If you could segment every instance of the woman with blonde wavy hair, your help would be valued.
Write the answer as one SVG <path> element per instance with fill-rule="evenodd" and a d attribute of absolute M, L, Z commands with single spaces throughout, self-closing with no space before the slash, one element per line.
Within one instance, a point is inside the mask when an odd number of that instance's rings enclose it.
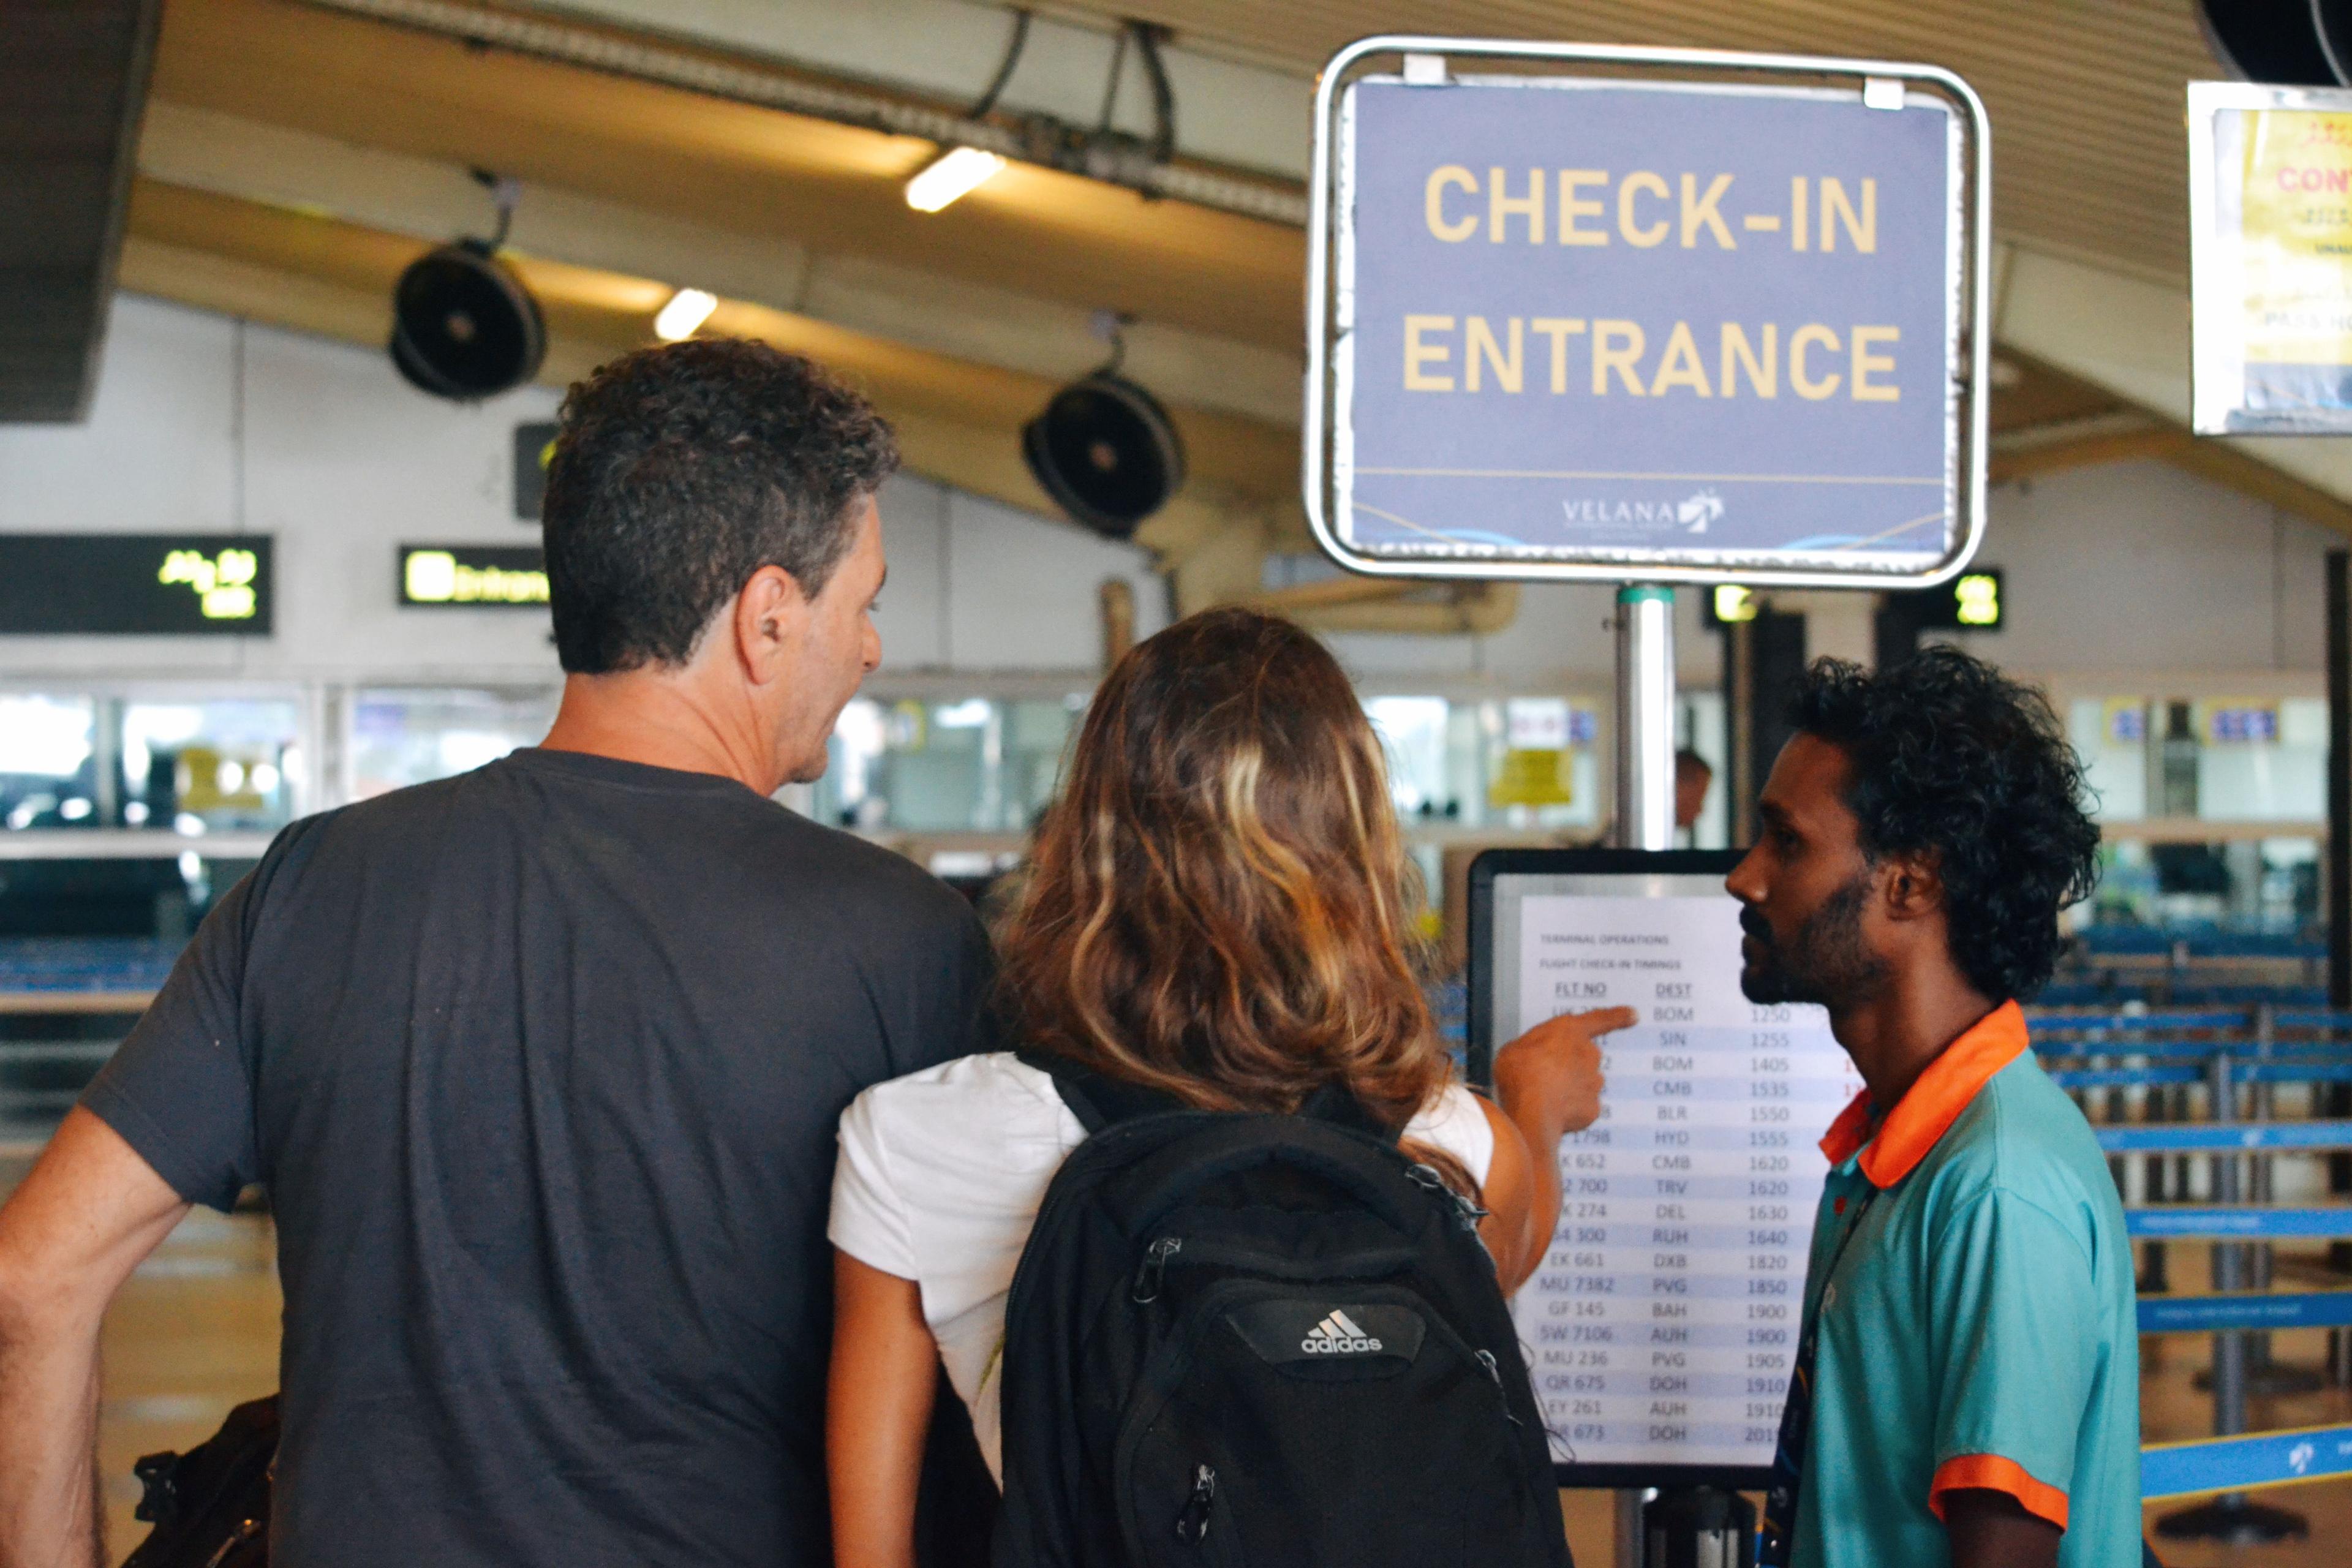
<path fill-rule="evenodd" d="M 1342 1087 L 1374 1121 L 1481 1195 L 1488 1214 L 1479 1227 L 1507 1293 L 1533 1273 L 1558 1220 L 1558 1141 L 1598 1117 L 1601 1078 L 1595 1036 L 1633 1021 L 1622 1009 L 1554 1019 L 1497 1053 L 1496 1100 L 1474 1095 L 1453 1074 L 1422 988 L 1406 862 L 1379 742 L 1346 675 L 1321 644 L 1291 623 L 1244 610 L 1218 610 L 1182 621 L 1131 649 L 1103 682 L 1075 742 L 1062 795 L 1041 821 L 1029 867 L 998 926 L 1003 1018 L 1017 1044 L 1201 1109 L 1290 1114 L 1326 1085 Z M 828 1435 L 837 1563 L 868 1568 L 913 1563 L 914 1498 L 939 1363 L 966 1405 L 992 1470 L 1000 1469 L 998 1395 L 1006 1295 L 1047 1184 L 1087 1133 L 1046 1073 L 1003 1053 L 969 1058 L 867 1089 L 844 1116 L 830 1232 L 836 1249 L 836 1321 Z"/>

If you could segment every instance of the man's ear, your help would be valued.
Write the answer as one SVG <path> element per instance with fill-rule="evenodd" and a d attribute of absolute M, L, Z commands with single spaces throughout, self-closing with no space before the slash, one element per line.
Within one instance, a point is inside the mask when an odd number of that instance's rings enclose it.
<path fill-rule="evenodd" d="M 1897 921 L 1919 919 L 1941 911 L 1944 900 L 1940 851 L 1931 849 L 1887 856 L 1885 859 L 1883 886 L 1885 909 L 1889 917 Z"/>
<path fill-rule="evenodd" d="M 808 612 L 808 603 L 793 576 L 778 566 L 765 565 L 752 574 L 736 598 L 732 621 L 736 655 L 747 677 L 761 685 L 775 678 L 788 661 L 789 651 L 798 644 L 800 628 Z"/>

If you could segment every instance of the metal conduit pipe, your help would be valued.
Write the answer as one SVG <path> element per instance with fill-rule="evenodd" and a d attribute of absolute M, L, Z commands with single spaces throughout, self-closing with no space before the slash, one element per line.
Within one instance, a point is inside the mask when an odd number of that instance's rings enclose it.
<path fill-rule="evenodd" d="M 1299 228 L 1308 220 L 1307 200 L 1301 192 L 1194 165 L 1159 161 L 1148 141 L 1075 125 L 1046 114 L 1025 114 L 1012 122 L 971 117 L 878 94 L 622 37 L 598 30 L 446 0 L 300 0 L 315 8 L 396 26 L 536 58 L 866 129 L 979 149 L 1162 197 Z"/>

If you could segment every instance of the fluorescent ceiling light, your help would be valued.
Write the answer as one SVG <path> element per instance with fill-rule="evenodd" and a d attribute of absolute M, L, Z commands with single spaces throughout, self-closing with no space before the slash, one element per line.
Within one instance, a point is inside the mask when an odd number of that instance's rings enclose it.
<path fill-rule="evenodd" d="M 697 289 L 685 288 L 677 290 L 663 307 L 655 320 L 654 329 L 657 336 L 666 341 L 676 342 L 688 338 L 709 318 L 719 303 L 714 294 Z"/>
<path fill-rule="evenodd" d="M 1007 160 L 996 153 L 967 146 L 951 148 L 911 178 L 904 189 L 908 206 L 925 213 L 938 212 L 988 181 L 1004 167 Z"/>

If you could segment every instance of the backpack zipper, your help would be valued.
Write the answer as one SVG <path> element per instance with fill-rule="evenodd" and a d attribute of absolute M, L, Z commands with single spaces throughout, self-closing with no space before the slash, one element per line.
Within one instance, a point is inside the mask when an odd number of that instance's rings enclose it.
<path fill-rule="evenodd" d="M 1149 1303 L 1159 1297 L 1169 1258 L 1182 1248 L 1181 1237 L 1171 1236 L 1154 1240 L 1147 1249 L 1144 1260 L 1139 1268 L 1131 1297 L 1136 1303 Z"/>
<path fill-rule="evenodd" d="M 1497 1390 L 1504 1397 L 1504 1415 L 1513 1426 L 1521 1426 L 1524 1423 L 1511 1411 L 1507 1391 L 1500 1376 L 1498 1361 L 1491 1351 L 1482 1348 L 1474 1350 L 1475 1358 L 1484 1366 Z"/>
<path fill-rule="evenodd" d="M 1465 1230 L 1475 1236 L 1481 1222 L 1490 1212 L 1448 1185 L 1441 1173 L 1435 1168 L 1424 1163 L 1414 1163 L 1405 1172 L 1409 1178 L 1435 1195 L 1452 1204 L 1455 1218 Z"/>
<path fill-rule="evenodd" d="M 1191 1495 L 1175 1519 L 1174 1531 L 1179 1540 L 1196 1546 L 1203 1543 L 1210 1530 L 1212 1510 L 1216 1490 L 1216 1471 L 1208 1464 L 1199 1464 L 1196 1468 Z"/>

